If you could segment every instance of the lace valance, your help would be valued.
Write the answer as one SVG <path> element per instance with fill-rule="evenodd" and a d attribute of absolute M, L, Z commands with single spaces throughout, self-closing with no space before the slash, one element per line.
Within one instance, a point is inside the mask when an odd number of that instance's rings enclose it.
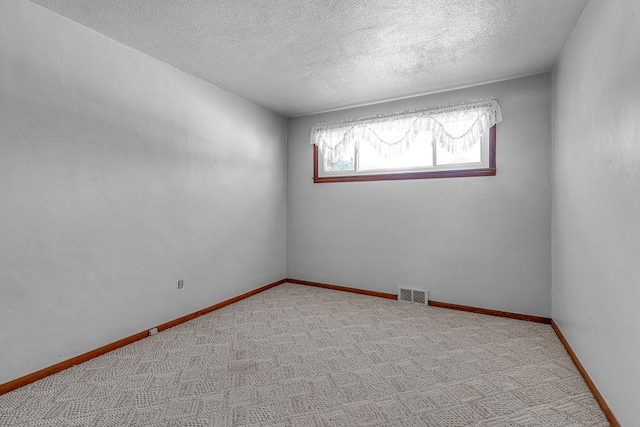
<path fill-rule="evenodd" d="M 502 121 L 501 112 L 496 98 L 486 98 L 457 104 L 413 110 L 377 116 L 330 123 L 318 123 L 313 126 L 311 132 L 311 144 L 316 144 L 327 160 L 334 161 L 340 158 L 346 153 L 351 152 L 361 143 L 367 143 L 381 155 L 388 158 L 403 154 L 418 142 L 436 143 L 451 152 L 464 151 L 475 145 L 491 126 Z"/>

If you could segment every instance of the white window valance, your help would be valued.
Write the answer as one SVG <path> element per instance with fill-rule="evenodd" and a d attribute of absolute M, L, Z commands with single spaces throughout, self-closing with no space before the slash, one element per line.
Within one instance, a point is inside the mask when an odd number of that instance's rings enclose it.
<path fill-rule="evenodd" d="M 467 102 L 443 106 L 426 108 L 376 116 L 329 123 L 318 123 L 313 126 L 311 132 L 311 144 L 316 144 L 326 159 L 332 162 L 357 148 L 359 144 L 366 143 L 384 157 L 390 158 L 406 153 L 417 142 L 423 141 L 439 144 L 450 152 L 455 152 L 467 150 L 478 142 L 489 128 L 502 121 L 501 112 L 496 98 L 484 98 Z"/>

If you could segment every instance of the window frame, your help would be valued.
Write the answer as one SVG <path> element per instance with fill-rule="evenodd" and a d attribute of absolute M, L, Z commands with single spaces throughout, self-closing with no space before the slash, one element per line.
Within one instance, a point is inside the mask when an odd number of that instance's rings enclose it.
<path fill-rule="evenodd" d="M 496 164 L 496 124 L 489 129 L 488 157 L 489 163 L 487 168 L 460 169 L 450 170 L 413 171 L 403 172 L 396 172 L 365 174 L 361 173 L 351 175 L 319 176 L 319 150 L 317 145 L 313 144 L 313 183 L 320 183 L 351 182 L 374 181 L 399 180 L 430 179 L 441 178 L 470 177 L 495 176 L 497 171 Z"/>

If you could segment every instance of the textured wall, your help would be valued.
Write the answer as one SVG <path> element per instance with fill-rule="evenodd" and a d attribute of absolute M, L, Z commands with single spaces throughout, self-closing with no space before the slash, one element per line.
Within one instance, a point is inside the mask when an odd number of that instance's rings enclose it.
<path fill-rule="evenodd" d="M 460 90 L 323 114 L 290 119 L 288 129 L 288 277 L 332 283 L 394 293 L 400 284 L 429 288 L 431 299 L 549 317 L 551 309 L 551 196 L 550 192 L 551 122 L 551 82 L 549 73 Z M 500 102 L 504 118 L 497 131 L 497 176 L 489 177 L 320 184 L 312 184 L 312 150 L 309 144 L 310 128 L 314 123 L 363 116 L 472 99 L 480 96 L 495 96 Z"/>
<path fill-rule="evenodd" d="M 0 4 L 0 374 L 1 383 L 284 277 L 286 272 L 285 167 L 285 120 L 247 101 L 208 84 L 25 0 L 3 0 Z M 185 289 L 177 291 L 176 280 L 185 279 Z"/>
<path fill-rule="evenodd" d="M 640 414 L 638 399 L 640 395 L 640 313 L 637 306 L 640 301 L 640 57 L 640 4 L 636 1 L 591 1 L 564 50 L 554 75 L 554 180 L 553 203 L 553 316 L 571 345 L 622 425 L 638 425 Z"/>

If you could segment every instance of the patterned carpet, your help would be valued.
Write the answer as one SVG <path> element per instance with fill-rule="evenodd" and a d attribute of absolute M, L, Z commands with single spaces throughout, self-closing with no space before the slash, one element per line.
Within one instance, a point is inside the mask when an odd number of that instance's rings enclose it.
<path fill-rule="evenodd" d="M 409 304 L 389 300 L 291 284 L 285 284 L 27 386 L 0 397 L 0 426 L 427 426 L 605 426 L 609 424 L 549 325 L 546 325 Z"/>

